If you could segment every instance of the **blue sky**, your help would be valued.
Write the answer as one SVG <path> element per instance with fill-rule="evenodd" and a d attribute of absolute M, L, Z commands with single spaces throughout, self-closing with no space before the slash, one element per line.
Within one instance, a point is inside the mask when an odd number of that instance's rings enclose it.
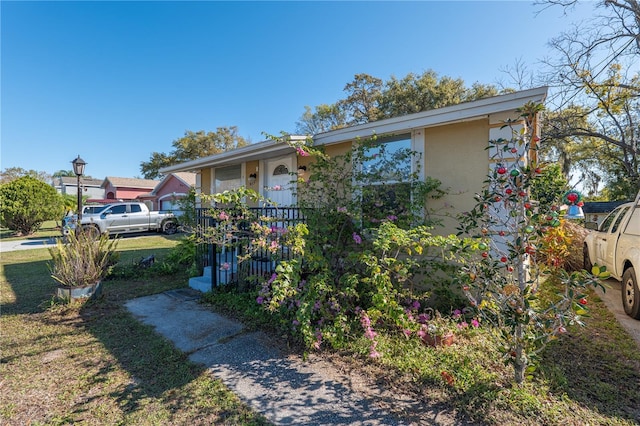
<path fill-rule="evenodd" d="M 87 163 L 86 173 L 100 180 L 106 176 L 141 177 L 140 162 L 148 161 L 152 152 L 171 152 L 171 143 L 189 130 L 215 131 L 217 127 L 237 126 L 241 135 L 255 143 L 265 139 L 262 133 L 293 132 L 305 105 L 314 106 L 344 98 L 343 87 L 361 72 L 386 80 L 432 69 L 440 75 L 464 79 L 468 86 L 474 82 L 495 83 L 508 77 L 500 71 L 520 59 L 535 68 L 536 61 L 550 54 L 546 42 L 568 28 L 570 23 L 589 17 L 593 6 L 589 4 L 564 17 L 560 8 L 543 11 L 528 1 L 320 2 L 59 2 L 1 1 L 1 147 L 0 168 L 17 167 L 49 172 L 71 169 L 71 161 L 79 154 Z"/>

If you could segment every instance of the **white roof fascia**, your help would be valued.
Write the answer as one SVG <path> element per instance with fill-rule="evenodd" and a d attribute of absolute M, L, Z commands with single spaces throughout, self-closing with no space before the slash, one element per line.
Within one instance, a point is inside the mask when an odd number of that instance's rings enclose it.
<path fill-rule="evenodd" d="M 368 123 L 319 134 L 313 137 L 315 146 L 341 142 L 369 137 L 375 134 L 380 135 L 405 133 L 413 129 L 479 119 L 495 113 L 514 110 L 521 107 L 529 101 L 538 102 L 543 102 L 547 96 L 548 87 L 536 88 L 469 102 L 388 119 Z"/>
<path fill-rule="evenodd" d="M 185 171 L 196 171 L 206 167 L 214 167 L 223 164 L 236 163 L 264 158 L 267 155 L 269 155 L 292 152 L 294 148 L 280 140 L 270 140 L 248 145 L 232 150 L 171 166 L 160 169 L 159 172 L 163 174 Z M 296 136 L 291 136 L 290 140 L 304 140 L 306 137 Z"/>

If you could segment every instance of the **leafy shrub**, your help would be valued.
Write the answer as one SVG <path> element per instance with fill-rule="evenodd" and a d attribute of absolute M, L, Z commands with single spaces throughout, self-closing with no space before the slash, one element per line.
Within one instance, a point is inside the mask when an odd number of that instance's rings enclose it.
<path fill-rule="evenodd" d="M 38 230 L 44 221 L 58 219 L 64 215 L 64 206 L 62 198 L 51 185 L 30 176 L 25 176 L 0 186 L 0 224 L 22 235 L 29 235 Z"/>
<path fill-rule="evenodd" d="M 147 265 L 142 264 L 144 259 L 142 259 L 125 264 L 119 264 L 111 270 L 108 278 L 113 279 L 133 279 L 157 276 L 161 276 L 172 275 L 184 270 L 185 266 L 189 272 L 189 276 L 193 276 L 197 275 L 196 271 L 195 258 L 196 249 L 195 236 L 187 236 L 180 241 L 177 245 L 173 247 L 165 258 Z"/>

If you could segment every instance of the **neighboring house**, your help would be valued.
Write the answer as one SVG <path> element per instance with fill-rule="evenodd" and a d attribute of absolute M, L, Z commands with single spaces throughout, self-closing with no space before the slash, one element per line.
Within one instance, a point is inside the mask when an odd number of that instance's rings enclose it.
<path fill-rule="evenodd" d="M 104 190 L 104 198 L 106 201 L 117 200 L 136 200 L 139 196 L 150 194 L 160 182 L 155 180 L 140 179 L 132 178 L 110 177 L 106 177 L 102 183 L 102 187 Z"/>
<path fill-rule="evenodd" d="M 91 179 L 80 177 L 80 184 L 83 196 L 83 197 L 91 199 L 99 199 L 104 198 L 104 190 L 102 187 L 102 180 L 96 179 Z M 57 177 L 53 179 L 52 186 L 56 189 L 58 193 L 65 195 L 72 195 L 77 196 L 77 177 Z"/>
<path fill-rule="evenodd" d="M 625 203 L 629 201 L 615 201 L 613 202 L 585 202 L 582 208 L 585 216 L 585 222 L 596 222 L 599 228 L 600 225 L 609 213 L 611 212 L 620 205 Z"/>
<path fill-rule="evenodd" d="M 170 211 L 177 215 L 183 214 L 180 209 L 179 201 L 187 196 L 192 188 L 194 188 L 196 183 L 196 174 L 191 172 L 178 172 L 168 174 L 153 190 L 151 193 L 138 196 L 138 199 L 150 203 L 153 210 Z"/>
<path fill-rule="evenodd" d="M 322 145 L 328 155 L 333 156 L 347 152 L 358 139 L 368 138 L 375 134 L 379 136 L 392 135 L 389 139 L 379 139 L 391 149 L 406 147 L 421 154 L 420 163 L 411 165 L 412 171 L 419 171 L 421 178 L 430 177 L 439 179 L 448 193 L 444 198 L 431 202 L 434 208 L 447 207 L 452 215 L 472 209 L 475 204 L 474 195 L 481 191 L 493 162 L 487 149 L 489 140 L 512 137 L 510 128 L 503 128 L 506 120 L 521 120 L 517 110 L 529 102 L 543 103 L 546 97 L 547 87 L 541 87 L 398 117 L 373 122 L 319 134 L 313 137 L 314 146 Z M 196 173 L 196 194 L 210 194 L 244 186 L 255 190 L 283 206 L 296 204 L 290 173 L 299 170 L 304 175 L 304 167 L 314 160 L 310 157 L 299 157 L 289 142 L 269 140 L 161 169 L 162 174 L 190 171 Z M 439 233 L 455 233 L 456 220 L 449 217 Z M 519 152 L 514 155 L 513 162 L 530 154 Z M 301 141 L 306 138 L 302 136 L 290 136 L 290 141 Z"/>

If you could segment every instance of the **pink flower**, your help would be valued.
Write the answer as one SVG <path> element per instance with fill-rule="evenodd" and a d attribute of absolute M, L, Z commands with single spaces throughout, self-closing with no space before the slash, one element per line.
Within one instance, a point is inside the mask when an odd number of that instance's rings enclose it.
<path fill-rule="evenodd" d="M 221 212 L 220 212 L 218 217 L 219 217 L 220 220 L 227 220 L 229 219 L 229 215 L 225 212 L 223 211 Z"/>
<path fill-rule="evenodd" d="M 479 326 L 480 325 L 478 320 L 474 318 L 471 322 L 471 324 L 474 328 L 478 328 Z"/>
<path fill-rule="evenodd" d="M 256 302 L 259 304 L 263 304 L 264 302 L 264 298 L 262 296 L 258 296 L 260 297 L 257 297 Z"/>
<path fill-rule="evenodd" d="M 363 327 L 364 328 L 370 327 L 371 325 L 370 318 L 365 314 L 363 314 L 361 318 L 361 324 Z"/>
<path fill-rule="evenodd" d="M 377 335 L 377 334 L 372 328 L 368 327 L 365 332 L 364 335 L 367 339 L 373 340 Z"/>
<path fill-rule="evenodd" d="M 347 212 L 347 208 L 345 207 L 338 207 L 337 210 L 337 212 L 341 213 L 345 213 Z"/>
<path fill-rule="evenodd" d="M 225 271 L 230 269 L 230 264 L 227 262 L 226 262 L 221 265 L 220 270 L 225 270 Z"/>
<path fill-rule="evenodd" d="M 362 239 L 358 234 L 354 232 L 352 235 L 353 239 L 356 244 L 360 244 L 362 243 Z"/>
<path fill-rule="evenodd" d="M 410 337 L 412 333 L 413 332 L 409 329 L 404 329 L 403 332 L 406 337 Z"/>
<path fill-rule="evenodd" d="M 377 358 L 381 357 L 381 353 L 380 353 L 374 349 L 370 351 L 370 355 L 368 355 L 372 358 Z"/>
<path fill-rule="evenodd" d="M 297 146 L 296 150 L 298 154 L 299 155 L 305 157 L 311 155 L 302 148 Z"/>

